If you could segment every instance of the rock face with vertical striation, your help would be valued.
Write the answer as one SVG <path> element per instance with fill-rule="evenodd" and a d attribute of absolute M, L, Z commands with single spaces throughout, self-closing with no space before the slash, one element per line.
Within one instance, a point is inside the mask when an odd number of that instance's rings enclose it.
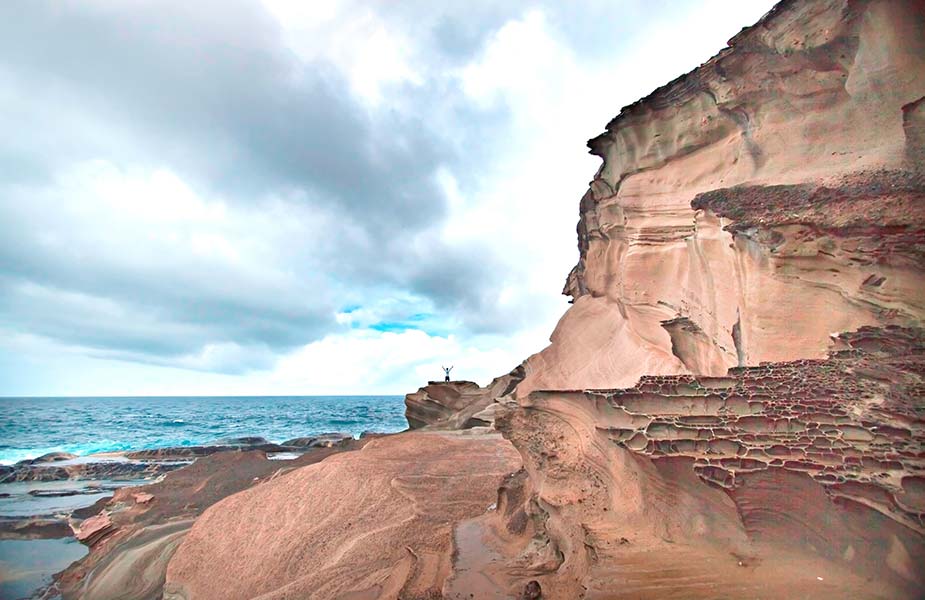
<path fill-rule="evenodd" d="M 549 598 L 687 598 L 712 597 L 915 598 L 925 586 L 925 274 L 925 3 L 884 0 L 784 1 L 702 66 L 625 109 L 588 146 L 604 161 L 580 202 L 578 231 L 580 258 L 564 285 L 574 302 L 552 334 L 550 346 L 524 362 L 525 376 L 495 424 L 524 457 L 524 472 L 501 490 L 496 514 L 479 520 L 488 549 L 506 556 L 485 569 L 500 590 L 514 598 L 533 580 Z"/>

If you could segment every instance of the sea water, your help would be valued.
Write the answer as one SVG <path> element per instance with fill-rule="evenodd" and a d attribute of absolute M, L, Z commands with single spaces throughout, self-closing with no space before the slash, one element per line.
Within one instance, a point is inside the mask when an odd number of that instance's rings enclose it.
<path fill-rule="evenodd" d="M 396 432 L 406 429 L 403 396 L 287 396 L 283 397 L 101 397 L 59 398 L 0 398 L 0 464 L 10 464 L 50 452 L 66 452 L 81 455 L 103 452 L 211 444 L 226 437 L 260 436 L 274 442 L 329 432 L 343 432 L 358 436 L 363 432 Z"/>

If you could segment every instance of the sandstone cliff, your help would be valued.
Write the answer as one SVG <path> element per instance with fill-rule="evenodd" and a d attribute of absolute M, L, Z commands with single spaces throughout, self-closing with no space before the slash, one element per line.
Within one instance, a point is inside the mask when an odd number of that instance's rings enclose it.
<path fill-rule="evenodd" d="M 525 472 L 502 491 L 498 515 L 479 520 L 488 548 L 505 549 L 506 560 L 488 569 L 500 591 L 525 590 L 530 579 L 551 598 L 778 597 L 916 597 L 925 584 L 925 507 L 922 503 L 925 468 L 925 333 L 925 196 L 923 126 L 925 116 L 925 6 L 922 2 L 825 0 L 783 2 L 710 61 L 620 112 L 588 147 L 604 161 L 580 202 L 579 259 L 563 290 L 574 302 L 551 336 L 551 345 L 525 362 L 525 378 L 497 425 L 524 456 Z"/>
<path fill-rule="evenodd" d="M 828 0 L 809 2 L 782 2 L 756 25 L 741 32 L 714 59 L 623 110 L 589 146 L 604 161 L 580 203 L 579 262 L 568 277 L 565 290 L 575 301 L 552 335 L 552 345 L 527 361 L 520 396 L 537 389 L 628 387 L 644 375 L 696 374 L 723 375 L 730 366 L 826 356 L 831 334 L 868 325 L 917 325 L 925 312 L 923 278 L 922 133 L 925 120 L 925 8 L 921 2 Z"/>

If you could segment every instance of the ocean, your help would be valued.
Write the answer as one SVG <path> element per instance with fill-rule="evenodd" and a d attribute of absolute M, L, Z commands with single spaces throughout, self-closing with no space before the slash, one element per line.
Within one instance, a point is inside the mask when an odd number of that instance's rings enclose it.
<path fill-rule="evenodd" d="M 403 396 L 286 396 L 282 397 L 80 397 L 58 398 L 0 398 L 0 464 L 10 464 L 50 452 L 67 452 L 80 455 L 102 452 L 134 450 L 178 446 L 205 445 L 230 437 L 261 436 L 272 442 L 330 432 L 343 432 L 358 436 L 363 432 L 397 432 L 407 428 L 404 412 Z"/>

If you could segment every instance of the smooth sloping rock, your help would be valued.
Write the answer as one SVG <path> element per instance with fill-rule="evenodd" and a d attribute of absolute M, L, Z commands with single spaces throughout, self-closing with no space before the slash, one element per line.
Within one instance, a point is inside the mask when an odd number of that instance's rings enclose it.
<path fill-rule="evenodd" d="M 411 432 L 371 440 L 361 451 L 337 455 L 233 496 L 211 507 L 200 517 L 169 563 L 165 598 L 234 600 L 259 597 L 266 600 L 288 598 L 437 598 L 451 567 L 451 538 L 454 523 L 486 512 L 503 477 L 520 466 L 519 456 L 498 434 L 474 434 Z"/>
<path fill-rule="evenodd" d="M 162 596 L 167 563 L 197 517 L 210 506 L 228 496 L 271 479 L 291 470 L 320 461 L 333 454 L 362 446 L 365 442 L 358 441 L 338 447 L 314 449 L 291 461 L 269 461 L 263 451 L 223 452 L 201 458 L 191 465 L 168 474 L 162 481 L 141 487 L 123 488 L 91 507 L 75 511 L 72 518 L 84 520 L 77 525 L 79 532 L 95 524 L 108 523 L 102 543 L 97 539 L 81 539 L 91 547 L 89 554 L 56 576 L 56 587 L 66 600 L 77 598 L 129 598 L 137 600 L 159 600 Z"/>

